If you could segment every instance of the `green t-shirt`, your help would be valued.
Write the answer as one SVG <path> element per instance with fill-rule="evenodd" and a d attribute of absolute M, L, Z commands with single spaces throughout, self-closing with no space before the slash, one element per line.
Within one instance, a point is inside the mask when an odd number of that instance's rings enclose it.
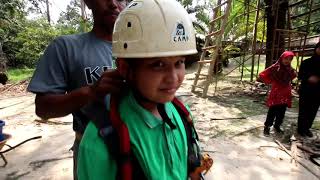
<path fill-rule="evenodd" d="M 130 93 L 121 100 L 119 111 L 122 119 L 128 127 L 130 136 L 131 148 L 141 167 L 146 177 L 153 180 L 187 180 L 187 138 L 183 123 L 179 114 L 171 102 L 165 104 L 165 109 L 168 116 L 177 128 L 172 130 L 168 125 L 138 104 L 133 95 Z M 102 140 L 98 135 L 98 131 L 93 123 L 89 123 L 87 127 L 80 145 L 78 157 L 78 180 L 87 180 L 116 179 L 117 167 L 114 160 L 110 155 L 107 148 Z"/>

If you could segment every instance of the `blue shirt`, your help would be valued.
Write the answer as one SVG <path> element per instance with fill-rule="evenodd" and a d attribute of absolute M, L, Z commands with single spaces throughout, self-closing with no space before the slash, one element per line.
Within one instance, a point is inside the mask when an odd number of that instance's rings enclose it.
<path fill-rule="evenodd" d="M 42 93 L 65 94 L 81 87 L 94 84 L 99 78 L 104 71 L 112 68 L 112 42 L 108 42 L 97 38 L 92 32 L 82 34 L 62 36 L 55 39 L 47 48 L 43 55 L 40 59 L 34 74 L 28 87 L 28 91 L 35 93 Z M 89 116 L 93 115 L 99 119 L 105 119 L 105 112 L 96 107 L 101 105 L 94 104 L 96 105 L 91 104 L 80 109 L 79 111 L 72 113 L 74 118 L 73 129 L 78 132 L 83 133 L 89 119 L 93 119 Z"/>

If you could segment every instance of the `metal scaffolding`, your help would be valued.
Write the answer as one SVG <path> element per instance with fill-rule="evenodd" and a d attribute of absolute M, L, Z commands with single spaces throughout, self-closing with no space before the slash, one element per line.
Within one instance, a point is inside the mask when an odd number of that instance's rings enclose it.
<path fill-rule="evenodd" d="M 242 13 L 232 18 L 229 18 L 227 24 L 232 24 L 238 18 L 242 18 L 246 25 L 245 33 L 243 36 L 244 38 L 241 43 L 248 48 L 239 53 L 241 55 L 239 60 L 233 59 L 237 63 L 236 67 L 227 72 L 222 75 L 211 75 L 212 78 L 215 78 L 215 82 L 210 80 L 210 83 L 215 83 L 215 92 L 217 88 L 218 79 L 222 79 L 238 68 L 241 73 L 240 81 L 243 81 L 244 73 L 246 71 L 250 72 L 250 81 L 254 81 L 255 77 L 257 77 L 259 72 L 259 66 L 262 53 L 263 54 L 271 51 L 271 59 L 274 63 L 284 50 L 291 50 L 297 53 L 297 70 L 304 57 L 305 52 L 309 50 L 308 45 L 308 39 L 310 39 L 309 33 L 310 25 L 320 25 L 320 20 L 310 21 L 313 13 L 320 10 L 320 2 L 315 4 L 314 0 L 288 0 L 287 9 L 287 14 L 285 18 L 285 22 L 280 22 L 285 24 L 285 29 L 278 28 L 279 11 L 283 10 L 280 6 L 280 0 L 272 1 L 272 7 L 267 7 L 262 0 L 235 0 L 231 3 L 234 8 L 234 2 L 243 3 Z M 272 12 L 275 16 L 275 27 L 273 31 L 272 49 L 266 49 L 264 40 L 265 40 L 267 28 L 267 23 L 266 21 L 267 17 L 265 9 L 267 8 L 271 8 Z M 257 41 L 257 35 L 258 33 L 262 34 L 262 38 L 260 42 Z M 249 19 L 254 16 L 254 23 L 251 28 Z M 223 40 L 223 32 L 214 37 Z M 245 64 L 251 59 L 251 66 L 249 67 Z M 203 92 L 202 97 L 207 95 L 207 90 Z M 302 21 L 302 24 L 295 23 L 296 20 Z M 249 43 L 249 33 L 253 33 Z M 196 78 L 194 85 L 198 83 L 199 78 Z M 305 7 L 303 12 L 301 12 L 301 6 Z M 223 50 L 218 52 L 222 56 Z M 299 11 L 295 10 L 300 7 Z M 218 66 L 216 62 L 214 66 Z M 260 28 L 258 30 L 258 23 Z M 284 17 L 281 17 L 282 21 Z M 255 68 L 257 64 L 257 70 Z"/>

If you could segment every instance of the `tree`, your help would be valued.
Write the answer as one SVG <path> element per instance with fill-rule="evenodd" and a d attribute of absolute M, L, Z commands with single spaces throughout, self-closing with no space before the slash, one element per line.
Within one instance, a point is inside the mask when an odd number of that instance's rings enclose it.
<path fill-rule="evenodd" d="M 320 2 L 320 0 L 313 0 L 312 4 L 312 8 L 310 2 L 311 1 L 306 1 L 296 6 L 291 7 L 290 10 L 291 15 L 297 18 L 291 19 L 291 24 L 293 29 L 297 29 L 298 31 L 302 31 L 310 33 L 308 34 L 311 35 L 315 35 L 320 34 L 320 21 L 319 23 L 320 12 L 319 10 L 315 11 L 314 9 L 319 8 Z M 308 22 L 309 11 L 313 9 L 309 22 L 312 24 L 309 26 L 307 26 Z M 303 14 L 305 15 L 297 17 L 297 15 L 300 15 Z"/>
<path fill-rule="evenodd" d="M 23 29 L 23 23 L 25 20 L 24 4 L 22 0 L 0 0 L 0 43 L 1 43 L 3 47 L 3 51 L 6 55 L 8 59 L 9 64 L 15 60 L 15 49 L 13 41 L 16 37 L 19 32 Z"/>
<path fill-rule="evenodd" d="M 22 65 L 29 67 L 34 67 L 34 66 L 40 57 L 43 53 L 48 44 L 57 36 L 59 32 L 53 27 L 49 24 L 45 18 L 40 18 L 42 19 L 34 20 L 28 20 L 26 21 L 24 30 L 18 33 L 16 39 L 13 41 L 16 43 L 18 50 L 16 53 L 16 64 L 21 66 Z"/>
<path fill-rule="evenodd" d="M 43 10 L 46 4 L 47 0 L 0 0 L 0 42 L 3 46 L 3 50 L 6 54 L 8 58 L 8 65 L 14 67 L 24 66 L 33 67 L 36 63 L 49 43 L 58 35 L 79 33 L 89 29 L 92 25 L 90 23 L 81 17 L 79 0 L 72 1 L 67 8 L 66 12 L 61 14 L 58 24 L 54 25 L 50 25 L 48 22 L 48 18 Z M 42 15 L 40 18 L 29 20 L 26 17 L 28 13 L 38 13 Z"/>
<path fill-rule="evenodd" d="M 0 0 L 0 43 L 2 43 L 7 42 L 10 38 L 10 36 L 14 36 L 20 28 L 21 26 L 20 22 L 24 20 L 24 10 L 23 12 L 24 5 L 21 0 Z"/>
<path fill-rule="evenodd" d="M 58 22 L 57 27 L 63 31 L 65 30 L 68 32 L 74 32 L 72 33 L 81 32 L 85 32 L 92 28 L 92 23 L 93 25 L 92 18 L 91 16 L 89 19 L 84 19 L 80 11 L 81 11 L 81 7 L 80 0 L 72 0 L 66 9 L 66 12 L 61 12 L 60 16 L 57 22 Z"/>
<path fill-rule="evenodd" d="M 32 13 L 36 13 L 40 14 L 44 17 L 46 17 L 49 24 L 51 23 L 50 10 L 50 4 L 49 0 L 24 0 L 30 3 L 32 5 L 28 8 L 28 12 Z M 42 10 L 45 9 L 45 11 Z"/>
<path fill-rule="evenodd" d="M 231 41 L 242 41 L 246 33 L 246 28 L 248 27 L 249 31 L 248 36 L 250 40 L 253 36 L 252 32 L 255 19 L 255 15 L 254 11 L 256 4 L 256 0 L 252 0 L 248 2 L 250 3 L 249 10 L 251 12 L 249 16 L 249 20 L 248 26 L 246 22 L 247 16 L 242 14 L 247 10 L 246 7 L 242 1 L 233 1 L 232 7 L 228 18 L 228 22 L 224 34 L 224 39 Z M 202 34 L 203 35 L 207 34 L 210 26 L 210 20 L 212 20 L 212 7 L 216 6 L 214 0 L 204 0 L 202 5 L 197 5 L 193 7 L 189 5 L 190 1 L 185 1 L 180 2 L 186 5 L 186 9 L 190 12 L 195 13 L 196 20 L 193 22 L 196 30 L 198 34 Z M 263 21 L 258 23 L 258 31 L 257 40 L 262 41 L 262 34 L 264 26 L 263 25 Z"/>
<path fill-rule="evenodd" d="M 275 29 L 285 29 L 286 22 L 286 18 L 288 7 L 288 0 L 282 0 L 284 1 L 276 0 L 273 1 L 265 0 L 266 7 L 267 27 L 267 33 L 266 50 L 267 48 L 266 55 L 266 61 L 265 68 L 269 67 L 273 62 L 274 60 L 278 59 L 284 49 L 284 38 L 282 35 L 278 40 L 278 36 L 274 37 L 275 33 L 274 34 Z M 278 47 L 273 47 L 273 42 L 275 41 L 276 42 L 280 42 Z M 279 49 L 278 54 L 272 53 L 272 49 L 276 49 L 275 48 Z M 272 7 L 276 7 L 277 8 L 272 8 Z"/>

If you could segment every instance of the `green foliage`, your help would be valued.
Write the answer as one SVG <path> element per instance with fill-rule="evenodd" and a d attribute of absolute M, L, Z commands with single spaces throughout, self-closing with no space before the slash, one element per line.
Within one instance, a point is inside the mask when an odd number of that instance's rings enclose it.
<path fill-rule="evenodd" d="M 292 28 L 297 28 L 298 31 L 309 31 L 309 35 L 313 35 L 320 34 L 320 22 L 319 22 L 320 12 L 319 10 L 311 12 L 310 23 L 317 22 L 319 23 L 312 24 L 310 27 L 304 26 L 307 24 L 308 20 L 309 13 L 308 13 L 310 10 L 310 4 L 308 4 L 308 1 L 301 3 L 299 6 L 295 6 L 292 8 L 291 9 L 291 15 L 293 16 L 297 16 L 303 14 L 305 15 L 295 18 L 291 19 Z M 312 9 L 315 9 L 319 7 L 320 1 L 320 0 L 313 0 L 313 4 Z"/>
<path fill-rule="evenodd" d="M 9 78 L 9 81 L 13 82 L 17 82 L 28 79 L 29 77 L 30 79 L 34 71 L 34 69 L 26 68 L 12 68 L 10 69 L 9 69 L 7 73 Z"/>
<path fill-rule="evenodd" d="M 241 41 L 245 39 L 246 34 L 249 41 L 253 38 L 253 32 L 255 17 L 255 13 L 251 12 L 249 16 L 249 21 L 247 24 L 247 15 L 241 15 L 247 10 L 245 5 L 243 1 L 233 1 L 230 13 L 228 20 L 228 23 L 225 29 L 224 38 L 225 40 L 236 41 Z M 202 1 L 204 5 L 198 7 L 195 15 L 196 19 L 194 23 L 196 31 L 199 34 L 205 35 L 209 29 L 210 25 L 210 21 L 212 18 L 212 7 L 216 6 L 217 1 L 213 0 L 206 0 Z M 258 24 L 257 35 L 257 40 L 262 41 L 263 37 L 263 31 L 266 27 L 261 19 Z M 250 0 L 250 6 L 249 11 L 253 11 L 256 5 L 256 0 Z M 264 11 L 262 9 L 259 16 L 260 18 L 264 15 Z M 187 4 L 188 1 L 180 0 L 183 5 Z M 190 4 L 188 6 L 187 10 L 190 10 Z M 266 35 L 263 40 L 266 41 Z M 263 5 L 260 6 L 263 7 Z"/>
<path fill-rule="evenodd" d="M 25 20 L 25 14 L 23 10 L 24 6 L 23 1 L 21 0 L 0 0 L 0 44 L 2 45 L 3 51 L 7 56 L 9 63 L 15 59 L 15 52 L 17 49 L 16 47 L 12 47 L 13 42 L 17 35 L 23 28 L 23 23 Z"/>
<path fill-rule="evenodd" d="M 229 45 L 225 47 L 224 50 L 224 51 L 232 53 L 235 52 L 240 52 L 241 51 L 240 48 L 237 47 L 233 45 Z"/>
<path fill-rule="evenodd" d="M 80 14 L 80 0 L 71 1 L 67 8 L 66 12 L 61 13 L 58 23 L 51 26 L 44 17 L 45 13 L 39 8 L 46 2 L 43 0 L 0 0 L 0 42 L 2 45 L 8 59 L 8 65 L 11 67 L 34 67 L 34 66 L 44 51 L 47 46 L 56 36 L 70 34 L 74 34 L 89 31 L 92 27 L 92 19 L 84 20 Z M 35 13 L 39 14 L 44 18 L 28 20 L 26 18 L 28 13 L 36 14 Z M 32 6 L 27 8 L 26 10 L 26 3 Z"/>
<path fill-rule="evenodd" d="M 203 8 L 199 9 L 195 15 L 196 19 L 196 20 L 197 21 L 193 22 L 199 26 L 195 26 L 195 28 L 196 32 L 203 35 L 207 34 L 208 30 L 209 32 L 209 27 L 211 18 L 209 17 L 209 13 L 206 8 Z"/>
<path fill-rule="evenodd" d="M 15 35 L 20 28 L 20 21 L 24 19 L 24 14 L 23 10 L 24 6 L 21 0 L 0 0 L 0 43 L 7 42 L 10 38 L 10 36 Z"/>
<path fill-rule="evenodd" d="M 24 30 L 18 33 L 17 38 L 13 41 L 15 42 L 17 47 L 19 47 L 19 51 L 17 52 L 16 53 L 16 63 L 20 65 L 24 65 L 28 67 L 30 67 L 34 66 L 37 61 L 42 54 L 46 47 L 49 43 L 51 41 L 58 35 L 58 33 L 55 29 L 55 28 L 49 25 L 46 19 L 38 19 L 40 20 L 32 21 L 26 21 Z"/>
<path fill-rule="evenodd" d="M 72 0 L 67 7 L 66 11 L 61 13 L 58 22 L 49 26 L 45 18 L 29 20 L 25 19 L 28 13 L 39 13 L 43 18 L 45 14 L 41 8 L 45 3 L 45 0 L 0 0 L 0 42 L 9 60 L 9 65 L 14 67 L 21 66 L 26 66 L 33 67 L 47 46 L 56 36 L 70 34 L 74 34 L 89 31 L 92 27 L 92 17 L 85 19 L 81 16 L 80 0 Z M 250 42 L 253 36 L 253 29 L 255 18 L 255 13 L 250 13 L 247 24 L 247 16 L 242 14 L 247 10 L 243 0 L 239 1 L 233 1 L 228 24 L 225 30 L 224 39 L 232 41 L 244 41 L 247 34 L 247 41 Z M 178 0 L 186 9 L 188 13 L 193 14 L 196 20 L 193 23 L 198 34 L 206 35 L 209 29 L 212 16 L 212 8 L 216 5 L 217 0 L 204 0 L 200 1 L 186 0 Z M 259 41 L 266 40 L 266 35 L 263 40 L 263 31 L 266 27 L 261 19 L 258 24 L 257 39 Z M 294 9 L 292 13 L 299 14 L 304 13 L 308 7 L 301 6 Z M 320 26 L 315 25 L 310 27 L 310 34 L 316 34 L 320 33 Z M 317 21 L 320 16 L 320 11 L 312 14 L 310 22 Z M 297 22 L 293 22 L 294 27 L 300 26 L 304 23 L 304 19 L 298 18 Z M 251 6 L 248 11 L 253 11 L 256 5 L 256 0 L 249 0 Z M 260 11 L 260 20 L 264 15 L 264 10 Z M 26 3 L 32 6 L 26 9 Z M 237 51 L 235 48 L 229 51 Z M 320 2 L 320 0 L 316 0 L 315 2 Z M 263 3 L 260 7 L 264 7 Z"/>
<path fill-rule="evenodd" d="M 179 0 L 177 1 L 181 3 L 183 7 L 187 7 L 192 5 L 192 0 Z"/>
<path fill-rule="evenodd" d="M 233 1 L 232 8 L 229 17 L 229 21 L 224 33 L 225 39 L 227 39 L 233 41 L 239 41 L 244 40 L 244 39 L 247 34 L 247 39 L 252 39 L 256 13 L 253 11 L 256 5 L 256 1 L 252 1 L 251 0 L 250 5 L 248 10 L 247 8 L 242 1 Z M 267 28 L 266 27 L 263 22 L 263 20 L 259 19 L 257 29 L 257 40 L 259 41 L 266 40 L 266 35 L 263 40 L 263 30 Z M 260 19 L 264 14 L 264 12 L 262 9 L 259 14 Z M 243 13 L 247 13 L 247 11 L 252 12 L 248 15 Z"/>
<path fill-rule="evenodd" d="M 8 58 L 8 65 L 12 67 L 17 67 L 22 66 L 33 67 L 39 58 L 42 54 L 49 42 L 53 40 L 59 33 L 56 29 L 48 24 L 47 20 L 42 18 L 37 20 L 28 20 L 24 19 L 19 22 L 20 26 L 16 31 L 15 34 L 11 34 L 3 44 L 3 49 L 6 54 Z"/>
<path fill-rule="evenodd" d="M 66 11 L 61 13 L 59 18 L 57 28 L 61 30 L 63 32 L 67 32 L 67 34 L 79 32 L 85 32 L 89 31 L 92 27 L 92 18 L 91 18 L 84 20 L 81 15 L 80 12 L 80 1 L 78 0 L 74 1 L 71 1 L 69 5 L 67 6 Z"/>
<path fill-rule="evenodd" d="M 46 3 L 46 0 L 25 0 L 25 2 L 29 2 L 31 5 L 32 6 L 28 7 L 27 11 L 30 13 L 35 13 L 45 15 L 46 11 L 42 11 L 44 10 L 40 7 L 44 7 Z"/>

